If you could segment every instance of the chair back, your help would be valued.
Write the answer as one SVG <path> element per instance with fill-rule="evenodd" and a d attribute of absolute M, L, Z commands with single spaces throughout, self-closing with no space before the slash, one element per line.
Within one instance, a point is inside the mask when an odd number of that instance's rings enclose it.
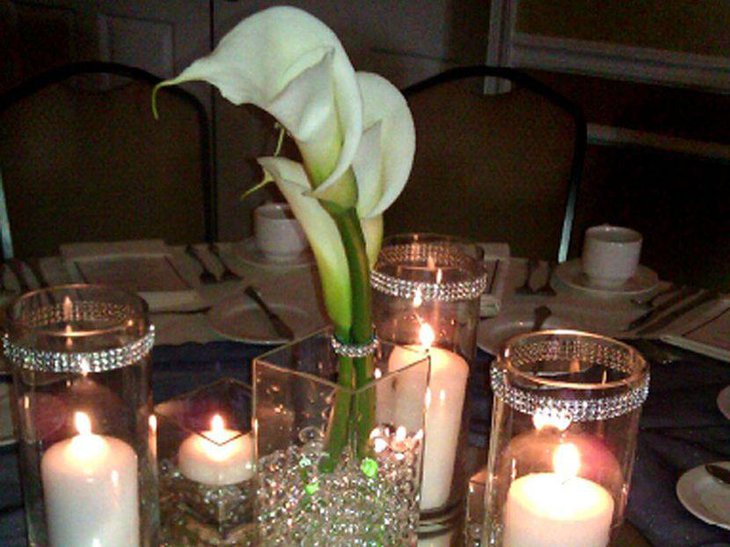
<path fill-rule="evenodd" d="M 411 177 L 403 193 L 386 215 L 386 232 L 435 231 L 479 240 L 508 242 L 515 255 L 564 261 L 567 257 L 579 182 L 586 148 L 586 124 L 580 108 L 530 76 L 510 68 L 477 66 L 452 69 L 407 88 L 404 92 L 414 117 L 416 129 L 416 153 Z M 495 95 L 484 95 L 485 77 L 507 78 L 513 84 L 511 92 Z"/>
<path fill-rule="evenodd" d="M 2 249 L 6 258 L 14 255 L 28 257 L 56 254 L 60 244 L 72 242 L 159 238 L 171 243 L 211 240 L 215 237 L 214 194 L 210 179 L 210 139 L 205 110 L 194 96 L 178 88 L 163 88 L 158 94 L 159 121 L 154 119 L 151 108 L 151 89 L 161 79 L 142 70 L 113 63 L 88 62 L 67 65 L 34 78 L 0 96 L 0 169 L 2 176 L 4 200 L 12 244 Z"/>

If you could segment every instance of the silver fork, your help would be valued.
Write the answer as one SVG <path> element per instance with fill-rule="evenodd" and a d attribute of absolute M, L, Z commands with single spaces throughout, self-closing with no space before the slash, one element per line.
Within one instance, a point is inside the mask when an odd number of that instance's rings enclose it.
<path fill-rule="evenodd" d="M 524 283 L 520 286 L 515 289 L 515 294 L 519 294 L 528 295 L 534 294 L 534 290 L 531 288 L 530 283 L 533 272 L 537 264 L 537 260 L 533 259 L 528 259 L 526 267 L 526 277 Z"/>

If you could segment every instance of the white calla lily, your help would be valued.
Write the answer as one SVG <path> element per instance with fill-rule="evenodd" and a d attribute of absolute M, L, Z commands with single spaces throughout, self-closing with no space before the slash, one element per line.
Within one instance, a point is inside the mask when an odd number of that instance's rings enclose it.
<path fill-rule="evenodd" d="M 363 102 L 363 119 L 365 130 L 353 162 L 353 169 L 357 182 L 359 194 L 357 208 L 366 240 L 368 256 L 371 266 L 375 261 L 379 251 L 383 232 L 382 215 L 401 193 L 408 179 L 415 154 L 415 129 L 412 116 L 404 97 L 390 82 L 376 74 L 358 71 L 357 76 Z"/>
<path fill-rule="evenodd" d="M 176 78 L 165 81 L 163 85 L 173 85 L 196 80 L 206 81 L 218 88 L 223 96 L 234 104 L 251 103 L 270 113 L 283 125 L 296 141 L 313 182 L 312 186 L 322 195 L 338 182 L 350 167 L 362 133 L 362 104 L 354 70 L 337 36 L 322 22 L 302 10 L 291 7 L 272 7 L 246 18 L 230 31 L 211 54 L 195 61 Z M 355 192 L 346 192 L 349 202 L 341 206 L 354 205 Z"/>

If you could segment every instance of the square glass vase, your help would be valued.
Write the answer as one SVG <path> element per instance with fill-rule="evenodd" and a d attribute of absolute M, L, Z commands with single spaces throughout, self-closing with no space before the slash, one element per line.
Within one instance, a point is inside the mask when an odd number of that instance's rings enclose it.
<path fill-rule="evenodd" d="M 417 535 L 424 426 L 424 407 L 430 368 L 429 360 L 420 353 L 381 342 L 373 355 L 365 357 L 344 357 L 333 352 L 331 330 L 325 330 L 257 357 L 253 365 L 254 421 L 257 443 L 258 494 L 256 507 L 260 545 L 318 545 L 326 539 L 328 545 L 416 545 Z M 357 390 L 340 384 L 350 368 L 370 371 L 374 379 Z"/>
<path fill-rule="evenodd" d="M 234 379 L 225 378 L 211 384 L 161 403 L 154 408 L 157 421 L 156 446 L 160 488 L 161 532 L 163 545 L 255 545 L 254 503 L 256 492 L 255 469 L 255 442 L 251 427 L 251 390 L 249 386 Z"/>

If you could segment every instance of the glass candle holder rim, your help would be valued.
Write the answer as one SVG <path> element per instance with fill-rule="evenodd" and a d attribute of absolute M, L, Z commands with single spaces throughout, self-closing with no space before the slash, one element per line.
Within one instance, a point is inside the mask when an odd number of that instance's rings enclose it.
<path fill-rule="evenodd" d="M 378 377 L 374 378 L 359 388 L 348 388 L 336 382 L 311 373 L 292 369 L 266 360 L 269 354 L 275 354 L 281 350 L 280 346 L 258 356 L 253 363 L 252 377 L 256 377 L 256 367 L 260 366 L 309 379 L 321 384 L 329 386 L 338 391 L 343 391 L 351 395 L 355 395 L 365 393 L 369 390 L 373 389 L 375 385 L 396 375 L 400 375 L 414 367 L 420 365 L 423 361 L 427 361 L 430 369 L 430 358 L 427 353 L 403 346 L 397 346 L 410 351 L 419 357 L 407 365 L 392 371 L 385 373 Z M 322 335 L 331 335 L 331 328 L 326 328 L 311 334 L 311 336 Z M 253 391 L 255 396 L 255 388 Z"/>
<path fill-rule="evenodd" d="M 253 426 L 248 430 L 242 430 L 236 435 L 222 442 L 218 442 L 205 435 L 197 428 L 189 427 L 179 422 L 175 416 L 167 414 L 157 408 L 169 403 L 190 399 L 203 392 L 208 391 L 219 385 L 230 384 L 234 384 L 239 388 L 244 390 L 251 399 L 253 395 L 253 390 L 249 384 L 234 378 L 226 377 L 214 382 L 197 388 L 191 391 L 170 398 L 164 401 L 157 403 L 154 408 L 154 414 L 156 418 L 174 425 L 187 433 L 195 434 L 219 446 L 223 446 L 253 431 Z"/>
<path fill-rule="evenodd" d="M 420 298 L 425 301 L 449 301 L 468 300 L 479 297 L 486 289 L 488 284 L 488 273 L 484 265 L 484 250 L 477 242 L 463 237 L 427 232 L 410 232 L 412 233 L 395 234 L 384 238 L 379 255 L 370 277 L 372 290 L 402 298 Z M 474 250 L 476 256 L 470 256 L 463 252 L 461 258 L 466 259 L 475 270 L 468 280 L 439 282 L 413 281 L 390 275 L 381 271 L 384 262 L 400 262 L 403 258 L 396 255 L 397 249 L 429 244 L 442 246 L 449 245 L 454 246 L 458 245 L 462 250 L 468 247 Z M 388 257 L 392 254 L 396 254 L 393 258 Z"/>
<path fill-rule="evenodd" d="M 98 284 L 67 284 L 47 287 L 30 291 L 16 298 L 6 310 L 7 329 L 2 338 L 3 353 L 10 362 L 22 369 L 39 372 L 66 373 L 89 373 L 104 372 L 124 367 L 137 362 L 151 351 L 155 336 L 155 329 L 148 319 L 148 306 L 145 300 L 133 292 Z M 113 303 L 114 298 L 124 303 L 124 315 L 110 328 L 86 329 L 73 331 L 55 326 L 51 328 L 42 321 L 29 321 L 22 315 L 22 307 L 27 304 L 32 308 L 33 299 L 44 294 L 65 293 L 64 292 L 85 291 L 95 295 L 100 294 L 107 296 L 96 301 L 86 300 L 100 305 Z M 35 332 L 36 338 L 43 337 L 50 339 L 71 339 L 76 332 L 75 338 L 95 338 L 114 335 L 118 332 L 123 332 L 137 323 L 143 327 L 132 340 L 123 345 L 97 349 L 93 351 L 79 351 L 74 345 L 54 350 L 40 349 L 19 342 L 25 332 Z M 62 306 L 66 304 L 56 304 L 44 307 Z M 72 306 L 78 302 L 70 301 Z"/>
<path fill-rule="evenodd" d="M 634 348 L 613 339 L 596 334 L 570 330 L 556 330 L 554 331 L 540 331 L 518 336 L 509 340 L 499 359 L 495 360 L 490 369 L 491 386 L 495 397 L 517 411 L 528 415 L 547 414 L 567 418 L 572 422 L 587 422 L 611 419 L 627 414 L 641 407 L 648 396 L 650 375 L 646 361 Z M 612 382 L 603 384 L 591 383 L 584 384 L 560 382 L 524 373 L 510 364 L 509 360 L 503 357 L 512 342 L 516 340 L 561 334 L 609 342 L 616 346 L 624 346 L 640 363 L 638 369 L 632 374 L 618 382 Z M 585 393 L 589 398 L 560 396 L 560 389 L 567 389 L 575 393 Z M 532 388 L 521 386 L 509 380 L 510 374 L 533 384 Z M 556 387 L 555 391 L 547 391 L 544 387 Z M 605 395 L 597 395 L 601 391 Z"/>
<path fill-rule="evenodd" d="M 109 334 L 125 329 L 125 322 L 129 321 L 129 317 L 109 327 L 94 329 L 85 329 L 81 331 L 70 331 L 63 329 L 48 329 L 47 326 L 29 323 L 16 313 L 20 305 L 42 294 L 60 293 L 64 291 L 83 290 L 104 292 L 117 295 L 118 297 L 127 299 L 140 307 L 132 306 L 128 308 L 130 312 L 134 311 L 134 318 L 141 319 L 148 317 L 149 311 L 149 305 L 144 299 L 134 292 L 124 289 L 107 285 L 99 284 L 72 283 L 39 288 L 22 294 L 14 298 L 5 309 L 6 324 L 12 324 L 24 329 L 33 330 L 49 337 L 68 338 L 79 338 Z"/>
<path fill-rule="evenodd" d="M 508 339 L 503 348 L 497 361 L 504 364 L 506 369 L 521 379 L 548 387 L 559 389 L 569 389 L 590 391 L 599 390 L 607 390 L 624 387 L 629 387 L 639 383 L 649 370 L 648 363 L 635 348 L 623 342 L 603 335 L 571 329 L 550 329 L 519 334 Z M 521 370 L 514 365 L 508 354 L 514 344 L 533 338 L 547 336 L 562 336 L 567 335 L 592 339 L 598 341 L 609 341 L 615 346 L 621 347 L 636 358 L 637 366 L 632 368 L 628 375 L 624 378 L 602 383 L 584 383 L 559 381 L 544 377 L 535 376 L 528 371 Z"/>
<path fill-rule="evenodd" d="M 240 438 L 253 432 L 254 428 L 252 427 L 248 430 L 237 430 L 236 434 L 231 436 L 223 441 L 219 441 L 205 434 L 205 431 L 201 431 L 196 428 L 191 428 L 177 422 L 174 418 L 155 412 L 155 416 L 162 421 L 174 425 L 184 432 L 201 438 L 217 446 L 222 447 Z"/>

